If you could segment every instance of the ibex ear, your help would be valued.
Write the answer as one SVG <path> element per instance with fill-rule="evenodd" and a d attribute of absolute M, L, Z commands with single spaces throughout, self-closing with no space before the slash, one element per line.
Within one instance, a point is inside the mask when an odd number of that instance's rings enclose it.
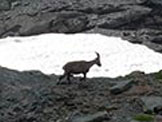
<path fill-rule="evenodd" d="M 98 58 L 100 58 L 100 54 L 97 52 L 95 52 Z"/>

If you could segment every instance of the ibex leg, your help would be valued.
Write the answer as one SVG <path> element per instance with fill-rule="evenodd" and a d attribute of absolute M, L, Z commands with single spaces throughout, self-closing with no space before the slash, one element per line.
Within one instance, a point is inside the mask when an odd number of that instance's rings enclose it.
<path fill-rule="evenodd" d="M 88 73 L 83 73 L 83 78 L 79 79 L 82 80 L 84 80 L 85 82 L 86 78 L 86 74 Z"/>
<path fill-rule="evenodd" d="M 71 82 L 70 77 L 72 77 L 72 74 L 68 73 L 70 74 L 67 74 L 67 78 L 69 85 Z"/>

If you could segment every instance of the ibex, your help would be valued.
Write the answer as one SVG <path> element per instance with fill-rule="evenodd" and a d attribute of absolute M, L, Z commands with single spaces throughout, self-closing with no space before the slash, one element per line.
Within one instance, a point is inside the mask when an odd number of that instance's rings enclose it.
<path fill-rule="evenodd" d="M 65 77 L 67 77 L 68 82 L 70 83 L 71 81 L 70 82 L 70 77 L 74 75 L 72 74 L 82 74 L 85 76 L 81 79 L 86 80 L 86 75 L 89 71 L 90 68 L 95 64 L 99 66 L 101 66 L 100 57 L 99 53 L 96 52 L 97 56 L 94 60 L 88 61 L 80 60 L 82 61 L 74 61 L 66 63 L 63 67 L 64 73 L 63 75 L 59 77 L 59 81 L 60 81 Z"/>

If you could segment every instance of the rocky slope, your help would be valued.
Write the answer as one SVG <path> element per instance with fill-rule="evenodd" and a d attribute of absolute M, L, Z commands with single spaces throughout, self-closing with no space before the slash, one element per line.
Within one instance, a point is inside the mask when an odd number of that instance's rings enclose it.
<path fill-rule="evenodd" d="M 155 118 L 161 117 L 162 111 L 161 100 L 162 102 L 162 72 L 146 75 L 141 72 L 135 72 L 125 77 L 119 77 L 114 79 L 106 78 L 96 78 L 88 79 L 85 81 L 80 82 L 78 78 L 72 78 L 72 84 L 67 84 L 66 79 L 62 81 L 59 85 L 55 83 L 57 83 L 58 77 L 53 74 L 49 76 L 45 75 L 40 72 L 36 71 L 30 71 L 20 72 L 0 67 L 0 122 L 132 122 L 143 117 L 139 117 L 139 113 L 149 116 L 149 122 Z"/>
<path fill-rule="evenodd" d="M 152 74 L 147 75 L 141 72 L 134 72 L 125 77 L 119 77 L 114 79 L 106 78 L 96 78 L 88 79 L 84 82 L 80 82 L 78 77 L 72 79 L 72 84 L 67 84 L 66 78 L 60 85 L 56 84 L 59 77 L 53 74 L 48 76 L 38 71 L 30 71 L 20 72 L 0 67 L 0 122 L 139 122 L 143 121 L 154 122 L 162 122 L 162 71 Z M 65 0 L 0 0 L 0 37 L 2 38 L 8 36 L 27 36 L 36 34 L 53 32 L 60 33 L 76 33 L 78 32 L 93 33 L 97 32 L 111 36 L 119 36 L 130 41 L 130 42 L 144 44 L 158 52 L 162 52 L 162 30 L 162 11 L 161 13 L 162 4 L 162 0 Z"/>
<path fill-rule="evenodd" d="M 29 0 L 0 0 L 0 37 L 13 36 L 19 35 L 24 36 L 32 35 L 36 34 L 53 32 L 60 33 L 66 33 L 89 32 L 97 32 L 112 36 L 120 36 L 134 43 L 144 44 L 153 49 L 159 52 L 162 52 L 162 44 L 161 40 L 162 38 L 161 34 L 162 24 L 162 4 L 161 0 L 65 0 Z"/>

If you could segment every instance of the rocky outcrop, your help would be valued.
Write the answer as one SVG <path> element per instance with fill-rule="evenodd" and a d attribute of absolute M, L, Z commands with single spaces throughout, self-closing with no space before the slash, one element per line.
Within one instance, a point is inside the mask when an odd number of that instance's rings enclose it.
<path fill-rule="evenodd" d="M 138 5 L 134 5 L 128 6 L 130 5 L 126 5 L 121 7 L 118 9 L 122 11 L 115 12 L 105 15 L 101 16 L 102 19 L 100 21 L 100 18 L 98 24 L 97 22 L 98 27 L 102 28 L 115 29 L 119 29 L 125 26 L 126 25 L 128 25 L 135 22 L 136 21 L 138 21 L 145 16 L 146 16 L 150 13 L 152 9 Z M 130 27 L 131 29 L 131 26 Z"/>
<path fill-rule="evenodd" d="M 115 85 L 110 88 L 110 92 L 113 94 L 119 94 L 123 92 L 128 90 L 129 89 L 133 86 L 134 82 L 133 80 L 128 80 L 126 81 L 121 81 Z"/>
<path fill-rule="evenodd" d="M 125 77 L 121 77 L 113 79 L 105 78 L 95 78 L 89 79 L 85 82 L 79 82 L 78 78 L 73 78 L 73 83 L 69 85 L 65 83 L 58 85 L 55 84 L 59 77 L 55 75 L 46 75 L 38 71 L 27 71 L 21 72 L 0 67 L 0 122 L 72 122 L 89 122 L 93 121 L 126 122 L 134 121 L 133 119 L 137 114 L 146 112 L 147 114 L 151 109 L 151 114 L 155 115 L 155 122 L 161 121 L 162 110 L 161 105 L 162 87 L 161 83 L 162 73 L 160 72 L 148 75 L 138 72 L 133 73 Z M 146 45 L 156 51 L 162 52 L 162 4 L 161 0 L 81 0 L 37 0 L 33 1 L 29 0 L 0 0 L 0 38 L 11 36 L 27 36 L 36 34 L 53 32 L 58 33 L 75 33 L 79 32 L 94 33 L 101 33 L 110 36 L 119 36 L 133 43 L 138 43 Z M 111 106 L 116 106 L 114 110 Z"/>
<path fill-rule="evenodd" d="M 105 111 L 101 111 L 103 112 L 98 112 L 92 115 L 81 116 L 77 116 L 73 117 L 73 116 L 68 119 L 67 121 L 72 122 L 96 122 L 100 121 L 109 120 L 109 116 L 107 112 Z"/>
<path fill-rule="evenodd" d="M 146 109 L 143 111 L 148 112 L 155 112 L 153 111 L 157 109 L 160 108 L 162 99 L 162 97 L 156 96 L 148 96 L 150 97 L 143 96 L 145 97 L 141 97 L 141 99 L 144 105 L 144 109 Z"/>
<path fill-rule="evenodd" d="M 72 84 L 62 83 L 58 85 L 56 83 L 59 77 L 55 75 L 46 75 L 38 71 L 27 71 L 21 72 L 0 67 L 0 122 L 33 122 L 31 121 L 39 122 L 51 121 L 58 122 L 96 122 L 100 121 L 121 122 L 130 122 L 134 117 L 140 113 L 145 113 L 144 108 L 151 109 L 158 117 L 161 113 L 161 97 L 156 97 L 162 95 L 161 80 L 157 73 L 147 75 L 143 73 L 134 73 L 125 77 L 121 77 L 113 79 L 105 78 L 96 78 L 88 79 L 84 82 L 80 82 L 79 78 L 73 78 Z M 135 84 L 133 83 L 129 89 L 124 89 L 124 92 L 120 92 L 120 94 L 111 94 L 111 88 L 123 82 L 131 83 L 132 79 L 139 82 Z M 144 91 L 144 86 L 147 85 L 152 88 L 152 92 L 148 91 L 138 93 L 133 89 L 140 84 L 142 85 L 138 91 Z"/>

